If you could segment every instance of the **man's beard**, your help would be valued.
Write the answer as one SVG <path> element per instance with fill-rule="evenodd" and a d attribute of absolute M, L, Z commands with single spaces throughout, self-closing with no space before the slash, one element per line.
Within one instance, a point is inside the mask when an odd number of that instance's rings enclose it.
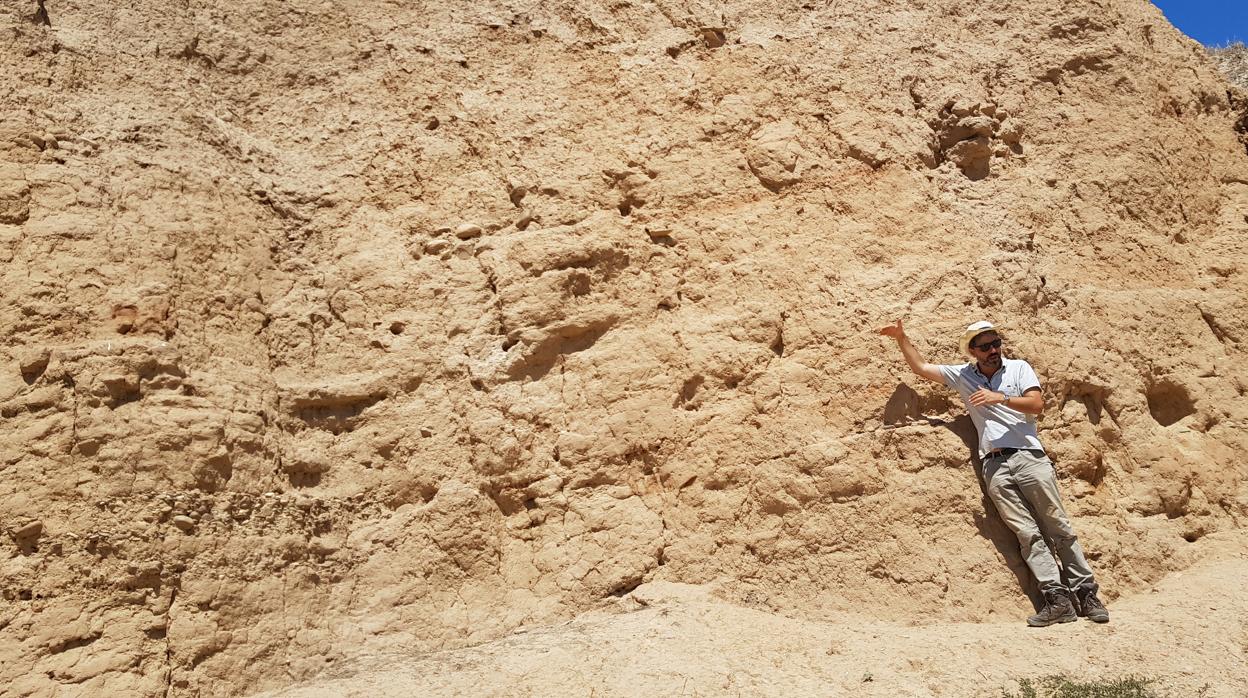
<path fill-rule="evenodd" d="M 1002 355 L 998 353 L 983 360 L 982 364 L 987 367 L 1000 367 L 1002 364 Z"/>

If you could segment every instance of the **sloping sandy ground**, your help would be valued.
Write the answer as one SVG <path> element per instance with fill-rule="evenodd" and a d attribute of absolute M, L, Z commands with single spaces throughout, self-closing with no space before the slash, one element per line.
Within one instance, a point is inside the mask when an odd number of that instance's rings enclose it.
<path fill-rule="evenodd" d="M 419 656 L 361 656 L 351 663 L 350 674 L 268 695 L 295 698 L 327 696 L 914 696 L 998 696 L 1017 689 L 1018 678 L 1063 674 L 1079 680 L 1110 679 L 1133 675 L 1155 679 L 1152 687 L 1159 696 L 1248 696 L 1248 594 L 1243 593 L 1248 571 L 1248 534 L 1236 532 L 1211 536 L 1198 543 L 1201 561 L 1188 570 L 1167 577 L 1148 591 L 1111 602 L 1112 623 L 1102 626 L 1085 621 L 1039 629 L 1027 628 L 1019 617 L 983 623 L 926 623 L 917 615 L 913 624 L 886 623 L 851 614 L 835 622 L 815 622 L 729 604 L 717 598 L 717 587 L 658 583 L 645 584 L 613 605 L 558 626 L 536 628 L 474 647 Z"/>

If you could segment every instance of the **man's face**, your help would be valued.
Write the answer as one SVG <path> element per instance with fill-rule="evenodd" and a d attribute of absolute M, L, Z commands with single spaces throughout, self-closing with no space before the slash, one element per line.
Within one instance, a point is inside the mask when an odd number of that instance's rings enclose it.
<path fill-rule="evenodd" d="M 970 344 L 970 348 L 978 363 L 986 367 L 993 368 L 1000 367 L 1002 362 L 1002 340 L 996 332 L 986 332 L 975 337 Z"/>

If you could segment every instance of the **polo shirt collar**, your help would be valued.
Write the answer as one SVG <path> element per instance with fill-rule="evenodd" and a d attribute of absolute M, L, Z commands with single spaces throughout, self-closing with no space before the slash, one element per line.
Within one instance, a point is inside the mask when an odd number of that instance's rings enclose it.
<path fill-rule="evenodd" d="M 978 367 L 978 362 L 972 360 L 971 365 L 974 372 L 982 377 L 987 381 L 991 380 L 989 377 L 982 373 Z M 1002 360 L 1002 365 L 1000 369 L 995 374 L 1005 370 L 1005 361 L 1004 356 Z"/>

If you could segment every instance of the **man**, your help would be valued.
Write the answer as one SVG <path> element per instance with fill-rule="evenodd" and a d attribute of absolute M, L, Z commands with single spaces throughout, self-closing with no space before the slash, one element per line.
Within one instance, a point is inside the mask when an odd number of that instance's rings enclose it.
<path fill-rule="evenodd" d="M 1043 412 L 1044 404 L 1038 377 L 1026 361 L 1003 358 L 1001 336 L 989 321 L 972 323 L 961 336 L 960 349 L 974 361 L 960 366 L 927 364 L 907 338 L 900 320 L 879 330 L 880 334 L 896 339 L 904 359 L 915 374 L 959 391 L 978 432 L 983 479 L 989 496 L 1006 525 L 1017 535 L 1022 553 L 1045 598 L 1045 607 L 1027 619 L 1028 625 L 1039 627 L 1076 620 L 1077 613 L 1101 624 L 1109 620 L 1108 612 L 1097 596 L 1098 586 L 1059 498 L 1053 463 L 1046 456 L 1038 437 L 1034 416 Z M 1060 570 L 1045 538 L 1051 541 L 1061 562 Z"/>

